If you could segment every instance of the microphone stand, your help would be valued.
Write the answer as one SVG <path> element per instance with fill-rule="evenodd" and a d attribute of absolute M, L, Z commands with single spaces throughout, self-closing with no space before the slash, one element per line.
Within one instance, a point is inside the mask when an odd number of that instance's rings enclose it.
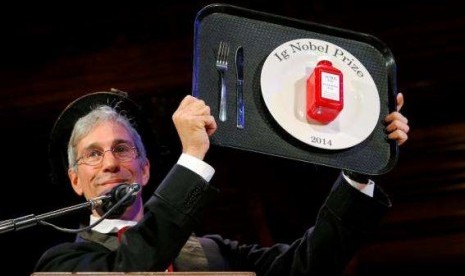
<path fill-rule="evenodd" d="M 104 200 L 112 197 L 108 195 L 104 195 L 93 199 L 88 200 L 87 202 L 75 205 L 57 210 L 45 213 L 37 216 L 33 214 L 28 215 L 13 219 L 6 220 L 0 222 L 0 234 L 3 233 L 13 231 L 22 230 L 22 229 L 37 225 L 39 223 L 44 220 L 57 217 L 63 215 L 79 210 L 90 207 L 92 211 L 93 210 L 103 204 L 103 200 Z"/>

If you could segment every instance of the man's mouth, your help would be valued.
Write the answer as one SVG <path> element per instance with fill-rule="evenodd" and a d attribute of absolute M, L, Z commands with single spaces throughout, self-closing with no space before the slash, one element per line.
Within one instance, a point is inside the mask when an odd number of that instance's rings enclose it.
<path fill-rule="evenodd" d="M 127 183 L 129 183 L 128 180 L 124 179 L 114 179 L 110 180 L 104 181 L 97 185 L 104 188 L 100 195 L 103 195 L 111 191 L 112 189 L 120 184 Z"/>

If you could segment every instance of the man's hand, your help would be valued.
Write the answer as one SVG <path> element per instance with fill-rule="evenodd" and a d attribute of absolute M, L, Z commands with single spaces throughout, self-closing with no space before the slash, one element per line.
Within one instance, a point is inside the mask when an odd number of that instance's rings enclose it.
<path fill-rule="evenodd" d="M 388 132 L 388 138 L 392 139 L 397 141 L 398 145 L 402 145 L 404 143 L 409 139 L 407 134 L 409 131 L 408 119 L 400 113 L 400 110 L 404 104 L 404 99 L 402 93 L 398 93 L 396 98 L 396 102 L 397 106 L 395 111 L 386 116 L 385 120 L 386 126 L 386 132 Z M 344 170 L 344 174 L 350 179 L 359 183 L 365 184 L 369 182 L 369 177 L 365 175 L 350 171 Z"/>
<path fill-rule="evenodd" d="M 408 119 L 400 113 L 400 110 L 404 104 L 404 98 L 402 93 L 398 93 L 396 100 L 397 106 L 397 110 L 387 115 L 385 119 L 386 126 L 386 130 L 388 134 L 388 139 L 392 139 L 397 141 L 398 145 L 402 145 L 404 143 L 408 140 L 408 135 L 409 130 Z"/>
<path fill-rule="evenodd" d="M 173 114 L 172 118 L 183 147 L 183 153 L 189 154 L 202 160 L 209 148 L 210 144 L 209 137 L 216 131 L 217 127 L 216 121 L 210 113 L 210 107 L 203 101 L 189 95 L 187 95 L 181 102 L 177 109 Z"/>

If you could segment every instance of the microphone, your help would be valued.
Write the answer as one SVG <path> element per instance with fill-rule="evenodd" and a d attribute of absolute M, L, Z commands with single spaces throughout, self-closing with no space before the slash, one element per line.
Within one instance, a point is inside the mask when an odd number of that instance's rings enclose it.
<path fill-rule="evenodd" d="M 101 217 L 107 213 L 109 213 L 107 218 L 117 218 L 121 216 L 124 212 L 126 208 L 133 204 L 137 197 L 138 192 L 141 190 L 141 185 L 136 183 L 131 184 L 123 183 L 114 187 L 107 193 L 103 197 L 102 204 L 95 209 Z"/>

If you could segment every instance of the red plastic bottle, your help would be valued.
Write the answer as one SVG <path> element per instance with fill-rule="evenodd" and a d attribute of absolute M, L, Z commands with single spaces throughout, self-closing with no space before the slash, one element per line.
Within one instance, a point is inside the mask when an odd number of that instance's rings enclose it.
<path fill-rule="evenodd" d="M 344 104 L 343 89 L 343 76 L 341 71 L 334 67 L 333 67 L 331 62 L 327 60 L 320 60 L 314 70 L 308 79 L 306 89 L 307 95 L 306 112 L 308 121 L 319 122 L 323 124 L 327 124 L 334 120 L 339 114 L 343 108 Z"/>

